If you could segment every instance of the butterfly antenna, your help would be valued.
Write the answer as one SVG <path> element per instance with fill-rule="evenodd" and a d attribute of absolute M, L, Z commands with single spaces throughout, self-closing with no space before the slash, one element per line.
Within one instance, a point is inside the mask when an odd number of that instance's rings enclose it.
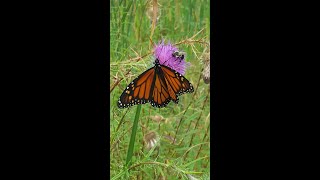
<path fill-rule="evenodd" d="M 170 61 L 168 60 L 174 57 L 172 56 L 171 56 L 162 64 L 164 64 L 168 61 Z"/>

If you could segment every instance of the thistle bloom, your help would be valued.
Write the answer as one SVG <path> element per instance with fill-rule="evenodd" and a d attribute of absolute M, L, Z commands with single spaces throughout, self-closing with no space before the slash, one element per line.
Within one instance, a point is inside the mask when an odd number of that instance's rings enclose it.
<path fill-rule="evenodd" d="M 172 55 L 175 52 L 180 50 L 169 42 L 169 43 L 165 45 L 163 41 L 162 42 L 155 46 L 154 56 L 158 59 L 160 64 L 163 65 L 164 65 L 178 72 L 183 75 L 185 74 L 185 70 L 189 65 L 190 67 L 190 63 L 185 61 L 185 58 L 180 58 Z"/>

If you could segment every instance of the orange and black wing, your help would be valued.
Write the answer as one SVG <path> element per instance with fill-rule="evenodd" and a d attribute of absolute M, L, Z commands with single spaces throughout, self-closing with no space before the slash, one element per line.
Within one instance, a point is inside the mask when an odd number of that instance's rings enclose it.
<path fill-rule="evenodd" d="M 165 66 L 156 66 L 151 68 L 140 75 L 129 84 L 121 95 L 118 101 L 118 108 L 126 108 L 138 104 L 144 104 L 150 102 L 153 107 L 157 107 L 159 108 L 166 107 L 168 103 L 172 100 L 176 103 L 179 101 L 178 96 L 184 93 L 191 93 L 194 91 L 191 83 L 183 76 L 179 73 Z"/>
<path fill-rule="evenodd" d="M 179 101 L 178 95 L 179 96 L 185 93 L 190 93 L 194 92 L 193 86 L 192 85 L 184 76 L 168 67 L 162 65 L 161 67 L 162 73 L 164 77 L 163 79 L 166 81 L 168 91 L 172 100 L 176 103 L 180 102 Z"/>
<path fill-rule="evenodd" d="M 129 84 L 123 92 L 120 97 L 117 104 L 119 108 L 125 108 L 138 104 L 144 104 L 148 102 L 150 102 L 150 97 L 152 96 L 151 92 L 151 88 L 154 80 L 155 72 L 155 67 L 149 69 L 140 75 Z"/>
<path fill-rule="evenodd" d="M 167 106 L 168 103 L 172 100 L 169 89 L 167 88 L 168 86 L 164 78 L 163 73 L 161 73 L 161 69 L 158 68 L 160 67 L 155 67 L 155 74 L 154 83 L 151 88 L 151 95 L 150 102 L 153 107 L 156 107 L 161 108 Z"/>

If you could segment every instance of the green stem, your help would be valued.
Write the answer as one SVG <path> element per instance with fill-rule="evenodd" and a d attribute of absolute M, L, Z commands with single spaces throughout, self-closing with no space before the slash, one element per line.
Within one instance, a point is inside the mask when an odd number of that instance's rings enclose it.
<path fill-rule="evenodd" d="M 140 103 L 137 107 L 137 109 L 133 125 L 132 130 L 129 146 L 127 154 L 126 163 L 127 167 L 131 161 L 131 160 L 133 153 L 134 146 L 135 140 L 138 124 L 139 117 L 141 110 L 141 105 Z"/>

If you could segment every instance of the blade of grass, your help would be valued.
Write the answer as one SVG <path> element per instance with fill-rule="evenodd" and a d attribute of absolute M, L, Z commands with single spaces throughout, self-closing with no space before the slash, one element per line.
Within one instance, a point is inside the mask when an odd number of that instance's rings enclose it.
<path fill-rule="evenodd" d="M 186 167 L 190 165 L 195 163 L 196 162 L 206 158 L 209 158 L 209 156 L 204 156 L 206 157 L 202 157 L 198 159 L 197 159 L 186 164 L 182 165 L 182 167 Z"/>

